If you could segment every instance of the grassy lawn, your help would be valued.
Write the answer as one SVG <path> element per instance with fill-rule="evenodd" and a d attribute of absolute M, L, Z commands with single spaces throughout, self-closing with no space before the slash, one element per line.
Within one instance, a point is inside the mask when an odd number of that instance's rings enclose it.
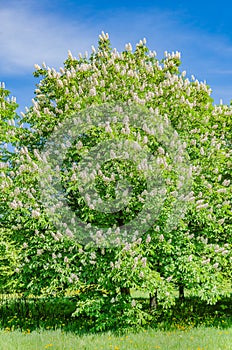
<path fill-rule="evenodd" d="M 73 350 L 96 350 L 108 350 L 151 350 L 155 349 L 172 350 L 232 350 L 232 328 L 225 330 L 221 330 L 214 328 L 206 328 L 202 327 L 186 331 L 180 331 L 166 332 L 150 330 L 136 334 L 130 333 L 121 337 L 117 337 L 109 333 L 98 335 L 88 335 L 79 337 L 72 333 L 65 333 L 60 330 L 52 331 L 35 331 L 30 333 L 15 331 L 0 331 L 0 350 L 38 350 L 42 349 Z"/>

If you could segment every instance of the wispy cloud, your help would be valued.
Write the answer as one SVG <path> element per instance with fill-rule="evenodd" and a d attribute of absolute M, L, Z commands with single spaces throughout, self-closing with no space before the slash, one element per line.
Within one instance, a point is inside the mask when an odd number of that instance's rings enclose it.
<path fill-rule="evenodd" d="M 82 23 L 67 21 L 62 21 L 54 15 L 48 14 L 43 14 L 39 15 L 31 8 L 26 6 L 22 8 L 18 6 L 10 7 L 5 6 L 4 8 L 0 8 L 0 21 L 1 25 L 0 38 L 0 73 L 17 74 L 22 74 L 29 70 L 32 71 L 34 63 L 41 63 L 44 61 L 55 66 L 60 65 L 67 56 L 67 50 L 76 47 L 82 51 L 88 49 L 88 43 L 94 40 L 96 35 L 93 27 L 88 29 L 82 21 Z"/>
<path fill-rule="evenodd" d="M 213 74 L 224 75 L 231 75 L 232 73 L 232 69 L 212 69 L 209 71 Z"/>

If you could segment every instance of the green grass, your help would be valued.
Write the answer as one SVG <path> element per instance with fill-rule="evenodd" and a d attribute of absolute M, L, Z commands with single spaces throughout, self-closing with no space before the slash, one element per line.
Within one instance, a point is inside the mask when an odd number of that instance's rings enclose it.
<path fill-rule="evenodd" d="M 225 330 L 220 330 L 216 328 L 206 328 L 202 327 L 185 331 L 179 331 L 167 332 L 148 330 L 137 334 L 129 333 L 123 336 L 116 336 L 111 333 L 96 335 L 92 335 L 78 336 L 72 333 L 65 333 L 60 330 L 52 331 L 35 331 L 30 333 L 17 331 L 0 331 L 0 350 L 38 350 L 42 349 L 61 350 L 108 350 L 152 350 L 156 349 L 171 350 L 232 350 L 232 328 Z"/>

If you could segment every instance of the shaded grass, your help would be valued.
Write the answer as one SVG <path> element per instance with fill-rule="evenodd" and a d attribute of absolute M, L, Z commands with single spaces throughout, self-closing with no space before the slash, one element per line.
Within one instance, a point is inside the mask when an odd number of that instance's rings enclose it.
<path fill-rule="evenodd" d="M 52 330 L 61 329 L 66 332 L 74 332 L 80 335 L 90 332 L 90 325 L 94 320 L 86 318 L 71 317 L 76 308 L 76 297 L 30 298 L 14 298 L 3 296 L 0 300 L 0 329 L 17 330 L 25 331 L 28 329 L 32 331 L 39 329 L 43 330 L 54 329 Z M 205 327 L 214 327 L 222 329 L 232 328 L 232 319 L 231 298 L 223 298 L 214 305 L 208 305 L 204 302 L 192 297 L 193 298 L 186 298 L 184 303 L 177 299 L 175 305 L 167 310 L 159 308 L 153 312 L 152 319 L 147 326 L 154 329 L 167 331 L 180 330 L 188 330 L 194 327 L 204 326 Z M 121 332 L 121 329 L 108 329 L 108 330 Z M 146 309 L 146 300 L 143 305 Z"/>
<path fill-rule="evenodd" d="M 206 328 L 202 327 L 185 331 L 180 331 L 166 332 L 150 330 L 145 330 L 137 334 L 129 333 L 123 336 L 116 336 L 111 333 L 96 335 L 90 335 L 78 336 L 72 333 L 65 333 L 60 330 L 52 331 L 35 331 L 31 333 L 16 331 L 11 332 L 7 331 L 0 331 L 0 350 L 38 350 L 42 349 L 71 350 L 93 350 L 97 349 L 108 350 L 150 350 L 154 349 L 173 350 L 232 350 L 232 328 L 225 330 L 221 330 L 214 328 Z"/>

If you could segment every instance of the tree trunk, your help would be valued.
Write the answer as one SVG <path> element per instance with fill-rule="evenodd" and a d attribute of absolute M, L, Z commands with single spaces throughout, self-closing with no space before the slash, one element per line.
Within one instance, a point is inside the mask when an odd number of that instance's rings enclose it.
<path fill-rule="evenodd" d="M 120 289 L 121 295 L 128 296 L 130 296 L 130 288 L 128 287 L 121 287 Z"/>
<path fill-rule="evenodd" d="M 179 298 L 180 300 L 184 300 L 185 296 L 184 293 L 184 285 L 180 284 L 179 287 Z"/>
<path fill-rule="evenodd" d="M 153 296 L 150 292 L 150 310 L 155 309 L 156 309 L 158 305 L 157 294 L 158 294 L 157 291 L 158 290 L 156 290 L 154 295 Z"/>

